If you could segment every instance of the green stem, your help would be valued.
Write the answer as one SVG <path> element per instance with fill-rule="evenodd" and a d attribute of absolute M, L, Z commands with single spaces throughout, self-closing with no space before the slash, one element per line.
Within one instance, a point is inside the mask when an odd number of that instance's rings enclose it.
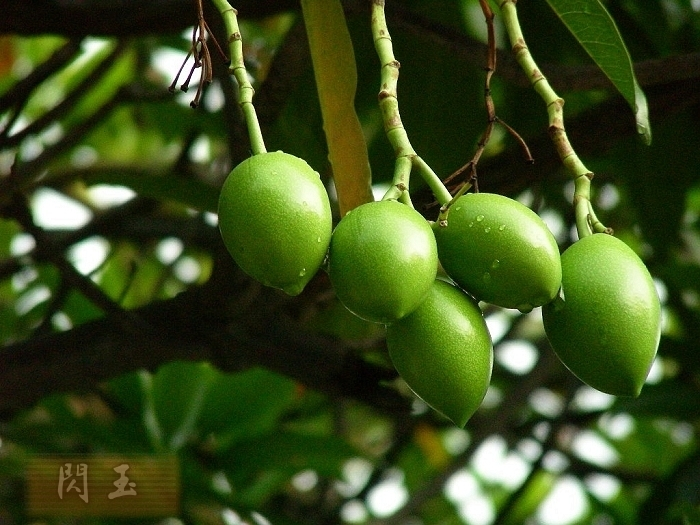
<path fill-rule="evenodd" d="M 430 188 L 439 204 L 445 205 L 453 200 L 453 197 L 437 175 L 422 157 L 416 155 L 413 159 L 413 165 L 417 168 L 423 179 Z"/>
<path fill-rule="evenodd" d="M 395 153 L 397 165 L 405 166 L 407 163 L 401 159 L 408 159 L 412 165 L 416 167 L 419 173 L 433 192 L 439 203 L 444 204 L 452 199 L 449 192 L 440 179 L 428 165 L 414 150 L 401 120 L 397 95 L 397 88 L 400 64 L 394 56 L 391 37 L 389 33 L 384 10 L 384 0 L 373 0 L 371 25 L 375 49 L 381 64 L 381 88 L 378 95 L 379 104 L 383 120 L 385 133 Z M 405 168 L 395 170 L 394 186 L 403 182 L 408 189 L 408 179 L 411 173 L 404 173 Z M 396 179 L 397 174 L 401 175 L 401 180 Z"/>
<path fill-rule="evenodd" d="M 530 80 L 532 86 L 546 104 L 548 116 L 549 133 L 558 154 L 566 170 L 575 182 L 575 188 L 573 202 L 575 210 L 577 231 L 580 238 L 593 234 L 592 223 L 595 231 L 609 231 L 595 216 L 590 199 L 590 181 L 593 175 L 587 168 L 575 152 L 569 141 L 565 130 L 563 112 L 564 100 L 558 96 L 535 62 L 527 47 L 517 15 L 516 0 L 502 0 L 499 6 L 503 15 L 505 27 L 510 40 L 513 52 L 517 61 Z"/>
<path fill-rule="evenodd" d="M 239 87 L 239 104 L 243 113 L 248 131 L 253 154 L 257 155 L 267 151 L 264 142 L 260 126 L 253 103 L 253 99 L 255 91 L 248 78 L 248 74 L 245 67 L 241 34 L 237 18 L 237 11 L 229 5 L 226 0 L 212 0 L 222 17 L 228 34 L 228 38 L 231 62 L 228 70 L 234 75 Z"/>
<path fill-rule="evenodd" d="M 403 156 L 396 159 L 392 185 L 382 198 L 382 200 L 400 199 L 409 192 L 409 185 L 412 166 L 411 157 Z"/>

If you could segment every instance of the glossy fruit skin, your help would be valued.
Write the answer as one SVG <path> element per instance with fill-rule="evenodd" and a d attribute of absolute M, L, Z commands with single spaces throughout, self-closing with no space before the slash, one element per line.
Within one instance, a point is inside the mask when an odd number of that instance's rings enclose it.
<path fill-rule="evenodd" d="M 469 193 L 459 197 L 450 207 L 446 225 L 436 222 L 433 226 L 438 246 L 440 261 L 447 274 L 460 286 L 479 300 L 503 307 L 529 311 L 550 301 L 556 296 L 561 284 L 561 266 L 559 250 L 555 239 L 546 225 L 537 214 L 517 201 L 498 194 L 482 193 Z"/>
<path fill-rule="evenodd" d="M 281 289 L 290 295 L 298 295 L 321 266 L 326 255 L 332 231 L 332 214 L 327 194 L 318 174 L 302 159 L 283 152 L 268 152 L 250 157 L 234 168 L 222 186 L 219 202 L 219 229 L 229 253 L 244 272 L 267 286 Z"/>
<path fill-rule="evenodd" d="M 491 338 L 481 311 L 475 301 L 460 289 L 443 281 L 436 280 L 427 299 L 411 314 L 387 327 L 387 345 L 392 362 L 399 374 L 413 391 L 430 406 L 447 417 L 460 427 L 464 426 L 481 404 L 489 386 L 493 367 L 493 350 Z"/>
<path fill-rule="evenodd" d="M 559 299 L 543 307 L 542 312 L 546 334 L 556 354 L 575 376 L 597 390 L 616 396 L 638 396 L 653 362 L 659 344 L 661 320 L 659 299 L 652 279 L 646 267 L 633 250 L 622 241 L 610 235 L 600 233 L 581 238 L 562 254 L 563 277 L 562 288 L 563 300 Z"/>
<path fill-rule="evenodd" d="M 437 274 L 437 249 L 430 225 L 418 212 L 406 205 L 394 200 L 384 200 L 360 205 L 344 216 L 334 230 L 330 245 L 328 271 L 331 283 L 341 303 L 354 314 L 368 321 L 387 324 L 408 315 L 425 299 Z"/>

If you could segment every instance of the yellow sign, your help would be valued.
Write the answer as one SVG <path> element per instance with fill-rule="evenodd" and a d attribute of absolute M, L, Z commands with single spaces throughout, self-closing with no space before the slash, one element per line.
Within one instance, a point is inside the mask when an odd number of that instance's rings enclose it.
<path fill-rule="evenodd" d="M 27 488 L 27 511 L 30 516 L 40 517 L 57 516 L 153 517 L 176 516 L 179 510 L 180 483 L 177 457 L 172 455 L 118 455 L 96 454 L 59 456 L 49 455 L 35 456 L 29 459 L 26 472 Z"/>

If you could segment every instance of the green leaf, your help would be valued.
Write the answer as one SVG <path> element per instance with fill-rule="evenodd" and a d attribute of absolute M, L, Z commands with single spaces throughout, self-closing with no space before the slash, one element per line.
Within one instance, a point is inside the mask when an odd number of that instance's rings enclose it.
<path fill-rule="evenodd" d="M 679 380 L 661 382 L 657 385 L 650 384 L 645 386 L 639 398 L 632 399 L 628 398 L 618 398 L 610 411 L 626 413 L 636 416 L 652 416 L 674 418 L 681 420 L 695 419 L 700 416 L 700 407 L 693 400 L 697 398 L 697 388 L 689 384 L 683 383 Z"/>
<path fill-rule="evenodd" d="M 636 79 L 630 55 L 613 19 L 599 0 L 547 0 L 550 6 L 586 51 L 624 97 L 633 110 L 636 120 L 637 130 L 647 145 L 651 143 L 651 131 L 646 98 Z"/>
<path fill-rule="evenodd" d="M 217 449 L 224 449 L 239 440 L 273 431 L 279 417 L 294 399 L 296 387 L 292 380 L 264 369 L 256 368 L 233 374 L 228 374 L 217 371 L 205 398 L 199 419 L 198 427 L 203 437 L 211 433 L 216 434 Z"/>
<path fill-rule="evenodd" d="M 305 434 L 280 429 L 272 433 L 236 443 L 228 450 L 219 452 L 219 462 L 229 474 L 235 486 L 244 486 L 268 471 L 281 473 L 288 478 L 303 470 L 314 470 L 318 475 L 338 479 L 342 476 L 342 465 L 350 458 L 363 457 L 363 453 L 342 438 L 332 435 Z"/>
<path fill-rule="evenodd" d="M 178 450 L 184 446 L 192 436 L 208 391 L 216 375 L 216 371 L 207 363 L 173 362 L 161 367 L 153 377 L 152 388 L 152 399 L 155 412 L 166 448 L 172 451 Z"/>

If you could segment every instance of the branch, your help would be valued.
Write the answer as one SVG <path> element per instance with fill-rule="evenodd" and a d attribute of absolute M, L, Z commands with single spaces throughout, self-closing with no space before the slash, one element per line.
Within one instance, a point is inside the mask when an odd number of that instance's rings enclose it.
<path fill-rule="evenodd" d="M 387 15 L 390 25 L 415 35 L 416 39 L 427 39 L 445 48 L 447 52 L 479 68 L 483 68 L 483 58 L 487 52 L 487 46 L 454 28 L 437 22 L 413 12 L 408 8 L 397 2 L 392 2 L 387 8 Z M 681 55 L 645 60 L 634 64 L 635 73 L 641 86 L 648 87 L 673 82 L 700 78 L 700 51 Z M 542 72 L 554 88 L 559 92 L 584 91 L 599 89 L 614 89 L 611 82 L 596 64 L 577 65 L 549 64 L 541 64 Z M 497 50 L 498 77 L 511 84 L 523 87 L 531 87 L 528 78 L 523 75 L 519 65 L 510 52 Z"/>
<path fill-rule="evenodd" d="M 393 371 L 365 362 L 348 346 L 332 338 L 316 336 L 307 332 L 296 322 L 279 310 L 288 299 L 274 290 L 259 286 L 236 269 L 219 267 L 206 285 L 189 289 L 174 298 L 129 311 L 130 315 L 139 319 L 139 330 L 126 332 L 114 316 L 104 317 L 69 330 L 16 343 L 0 350 L 0 416 L 10 417 L 19 410 L 28 408 L 46 395 L 61 392 L 86 391 L 97 388 L 100 382 L 139 369 L 155 370 L 159 365 L 175 360 L 210 361 L 224 371 L 236 371 L 258 366 L 283 374 L 333 398 L 348 397 L 389 412 L 409 412 L 410 401 L 381 383 L 396 378 Z M 229 264 L 222 253 L 218 260 Z"/>
<path fill-rule="evenodd" d="M 100 0 L 87 0 L 79 2 L 68 2 L 60 0 L 38 0 L 28 3 L 24 0 L 3 0 L 3 12 L 0 18 L 0 34 L 36 35 L 50 33 L 71 37 L 96 36 L 132 36 L 158 34 L 162 35 L 178 33 L 193 26 L 197 20 L 195 6 L 192 0 L 123 0 L 107 2 Z M 245 18 L 262 18 L 285 11 L 298 8 L 298 2 L 293 0 L 274 0 L 262 2 L 255 0 L 236 0 L 236 6 Z"/>
<path fill-rule="evenodd" d="M 534 165 L 529 165 L 524 161 L 521 146 L 516 143 L 499 155 L 481 160 L 480 190 L 512 196 L 534 186 L 545 184 L 558 174 L 562 164 L 551 144 L 550 136 L 544 130 L 539 135 L 524 137 L 535 161 Z M 577 151 L 584 158 L 598 158 L 608 153 L 613 146 L 623 139 L 636 137 L 636 129 L 627 104 L 620 95 L 602 103 L 569 119 L 567 126 L 570 140 L 577 145 Z M 700 104 L 700 91 L 695 80 L 683 80 L 649 87 L 646 92 L 651 116 L 657 127 L 663 121 Z M 424 190 L 413 196 L 417 209 L 428 208 L 434 200 L 429 191 Z M 630 115 L 629 121 L 620 115 Z"/>

